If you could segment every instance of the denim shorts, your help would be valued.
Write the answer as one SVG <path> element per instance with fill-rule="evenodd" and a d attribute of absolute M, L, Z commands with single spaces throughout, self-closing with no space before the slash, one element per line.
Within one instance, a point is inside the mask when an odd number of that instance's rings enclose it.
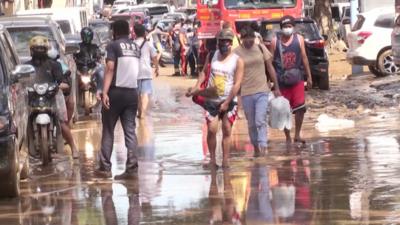
<path fill-rule="evenodd" d="M 140 94 L 152 94 L 153 90 L 152 81 L 152 79 L 139 79 L 138 82 L 138 90 Z"/>

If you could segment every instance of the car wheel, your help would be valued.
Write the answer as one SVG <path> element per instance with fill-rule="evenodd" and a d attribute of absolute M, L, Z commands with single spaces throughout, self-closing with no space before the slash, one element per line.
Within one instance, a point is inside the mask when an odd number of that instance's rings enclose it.
<path fill-rule="evenodd" d="M 323 74 L 325 75 L 320 76 L 318 80 L 318 88 L 322 90 L 329 90 L 329 75 L 327 74 Z"/>
<path fill-rule="evenodd" d="M 381 73 L 382 75 L 380 76 L 385 76 L 393 74 L 398 74 L 400 71 L 400 67 L 396 66 L 396 65 L 394 62 L 392 53 L 391 49 L 386 49 L 379 54 L 378 59 L 377 68 Z"/>
<path fill-rule="evenodd" d="M 383 76 L 384 76 L 375 65 L 369 65 L 368 68 L 370 72 L 374 75 L 378 77 Z"/>

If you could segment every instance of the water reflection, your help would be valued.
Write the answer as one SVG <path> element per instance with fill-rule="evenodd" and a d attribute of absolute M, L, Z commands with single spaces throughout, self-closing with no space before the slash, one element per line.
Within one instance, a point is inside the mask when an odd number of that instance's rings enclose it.
<path fill-rule="evenodd" d="M 140 221 L 141 208 L 139 200 L 139 191 L 137 181 L 133 181 L 129 183 L 121 183 L 122 188 L 126 190 L 126 195 L 118 195 L 118 188 L 111 183 L 104 184 L 101 188 L 102 208 L 104 216 L 105 225 L 117 225 L 121 224 L 132 225 L 138 225 Z M 128 198 L 128 202 L 121 203 Z M 118 214 L 116 208 L 119 208 Z M 120 208 L 126 208 L 123 210 Z M 128 206 L 128 208 L 125 207 Z"/>
<path fill-rule="evenodd" d="M 218 224 L 219 222 L 238 225 L 242 223 L 240 223 L 240 215 L 236 208 L 235 199 L 236 201 L 233 191 L 231 180 L 230 171 L 226 170 L 222 173 L 217 173 L 215 169 L 211 173 L 211 182 L 209 194 L 209 203 L 211 207 L 211 213 L 209 221 L 210 225 Z"/>
<path fill-rule="evenodd" d="M 259 224 L 272 223 L 274 220 L 273 211 L 270 196 L 270 173 L 269 168 L 256 162 L 251 170 L 250 192 L 247 204 L 246 213 L 246 220 L 247 224 Z M 275 183 L 277 178 L 274 173 L 271 173 L 271 182 Z"/>

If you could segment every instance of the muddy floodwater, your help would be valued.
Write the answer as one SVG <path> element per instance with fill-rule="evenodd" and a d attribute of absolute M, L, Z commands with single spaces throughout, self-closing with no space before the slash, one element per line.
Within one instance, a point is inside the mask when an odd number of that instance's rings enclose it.
<path fill-rule="evenodd" d="M 233 129 L 230 169 L 213 171 L 203 169 L 203 165 L 209 160 L 205 143 L 205 127 L 202 110 L 183 95 L 185 86 L 189 81 L 181 85 L 171 85 L 179 79 L 167 82 L 162 79 L 157 82 L 152 116 L 137 122 L 140 163 L 138 179 L 123 182 L 96 178 L 93 173 L 97 160 L 101 136 L 100 122 L 95 118 L 75 124 L 73 132 L 80 149 L 81 159 L 73 162 L 68 153 L 57 157 L 49 168 L 42 168 L 38 162 L 32 162 L 30 179 L 21 182 L 21 198 L 0 200 L 0 225 L 40 225 L 44 224 L 65 225 L 116 225 L 163 224 L 169 225 L 244 224 L 250 225 L 269 224 L 341 224 L 400 224 L 400 124 L 398 109 L 388 109 L 356 118 L 354 127 L 320 132 L 314 128 L 319 110 L 311 110 L 306 117 L 303 134 L 307 141 L 307 148 L 292 147 L 288 148 L 284 142 L 284 136 L 280 131 L 270 130 L 270 147 L 268 157 L 252 158 L 252 147 L 249 141 L 245 119 L 238 120 Z M 126 152 L 121 128 L 118 124 L 112 158 L 114 175 L 123 172 Z"/>

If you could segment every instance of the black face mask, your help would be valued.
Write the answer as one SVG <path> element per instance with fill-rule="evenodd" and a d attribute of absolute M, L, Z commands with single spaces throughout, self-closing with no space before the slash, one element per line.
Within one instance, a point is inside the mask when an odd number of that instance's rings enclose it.
<path fill-rule="evenodd" d="M 229 52 L 229 50 L 230 44 L 228 43 L 220 43 L 219 45 L 218 43 L 218 48 L 221 54 L 224 55 Z"/>
<path fill-rule="evenodd" d="M 48 57 L 47 52 L 36 52 L 36 51 L 32 53 L 32 58 L 35 59 L 44 59 Z"/>

